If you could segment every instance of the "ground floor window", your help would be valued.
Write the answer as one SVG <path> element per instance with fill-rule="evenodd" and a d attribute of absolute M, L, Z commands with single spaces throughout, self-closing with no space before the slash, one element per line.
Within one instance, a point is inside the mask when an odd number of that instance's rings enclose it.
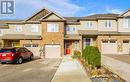
<path fill-rule="evenodd" d="M 129 40 L 124 40 L 123 43 L 129 43 Z"/>

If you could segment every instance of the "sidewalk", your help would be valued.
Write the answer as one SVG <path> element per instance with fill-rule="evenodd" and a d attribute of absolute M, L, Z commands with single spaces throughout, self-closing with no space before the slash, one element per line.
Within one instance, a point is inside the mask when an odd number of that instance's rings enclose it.
<path fill-rule="evenodd" d="M 70 57 L 65 57 L 62 61 L 62 62 L 59 67 L 56 73 L 51 82 L 91 82 L 91 81 L 87 75 L 82 67 L 82 65 L 80 65 L 80 64 L 77 60 L 73 59 Z"/>

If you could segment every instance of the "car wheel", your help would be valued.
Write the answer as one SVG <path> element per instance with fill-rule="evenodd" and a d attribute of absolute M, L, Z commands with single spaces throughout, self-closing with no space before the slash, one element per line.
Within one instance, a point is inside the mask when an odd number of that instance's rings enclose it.
<path fill-rule="evenodd" d="M 20 64 L 22 64 L 23 60 L 21 57 L 20 57 L 17 62 Z"/>
<path fill-rule="evenodd" d="M 34 57 L 33 54 L 30 56 L 30 60 L 33 60 Z"/>
<path fill-rule="evenodd" d="M 1 64 L 6 64 L 6 62 L 1 62 Z"/>

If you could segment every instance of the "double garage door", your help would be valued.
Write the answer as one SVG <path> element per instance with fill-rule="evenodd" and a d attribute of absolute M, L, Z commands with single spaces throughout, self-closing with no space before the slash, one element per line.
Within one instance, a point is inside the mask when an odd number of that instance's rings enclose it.
<path fill-rule="evenodd" d="M 61 56 L 61 46 L 59 45 L 45 45 L 45 58 L 60 58 Z"/>
<path fill-rule="evenodd" d="M 101 53 L 104 54 L 119 54 L 118 51 L 118 46 L 117 41 L 102 41 L 101 46 Z M 122 52 L 119 52 L 124 55 L 126 54 L 129 54 L 130 52 L 130 41 L 124 40 L 122 44 Z"/>
<path fill-rule="evenodd" d="M 101 53 L 104 54 L 117 54 L 117 41 L 102 41 L 101 46 Z"/>

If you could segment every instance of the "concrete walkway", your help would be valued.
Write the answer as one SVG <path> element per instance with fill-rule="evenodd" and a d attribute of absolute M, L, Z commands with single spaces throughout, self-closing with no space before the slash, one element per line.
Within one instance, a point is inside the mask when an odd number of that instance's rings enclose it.
<path fill-rule="evenodd" d="M 76 60 L 71 58 L 71 57 L 67 57 L 63 59 L 62 62 L 59 67 L 54 77 L 51 82 L 91 82 L 91 81 L 85 72 L 85 71 L 82 67 L 82 65 Z"/>

